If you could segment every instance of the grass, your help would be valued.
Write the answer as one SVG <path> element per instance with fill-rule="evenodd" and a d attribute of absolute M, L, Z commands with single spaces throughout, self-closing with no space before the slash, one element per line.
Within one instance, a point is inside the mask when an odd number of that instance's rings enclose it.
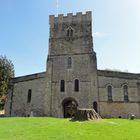
<path fill-rule="evenodd" d="M 107 119 L 95 121 L 91 121 L 79 122 L 77 121 L 73 122 L 68 119 L 43 118 L 0 118 L 0 140 L 140 140 L 140 120 L 136 120 L 116 119 Z"/>

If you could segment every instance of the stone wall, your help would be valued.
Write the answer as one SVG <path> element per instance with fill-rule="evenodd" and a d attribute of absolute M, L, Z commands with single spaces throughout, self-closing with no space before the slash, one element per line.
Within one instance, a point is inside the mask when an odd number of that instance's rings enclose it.
<path fill-rule="evenodd" d="M 139 78 L 139 74 L 123 73 L 119 72 L 105 71 L 98 71 L 99 93 L 99 100 L 100 104 L 99 108 L 101 116 L 106 117 L 117 117 L 119 116 L 124 117 L 126 118 L 128 114 L 133 113 L 139 118 L 140 116 L 140 105 L 139 107 L 140 100 L 140 96 L 139 91 L 140 93 L 138 86 L 140 81 Z M 124 97 L 123 88 L 124 84 L 128 86 L 128 102 L 124 101 Z M 107 89 L 108 85 L 111 85 L 112 87 L 112 101 L 109 101 L 108 98 L 108 93 Z"/>
<path fill-rule="evenodd" d="M 51 76 L 50 81 L 51 79 L 51 96 L 52 116 L 59 117 L 63 117 L 63 109 L 62 102 L 67 98 L 72 98 L 77 101 L 78 105 L 78 107 L 82 107 L 91 108 L 94 100 L 96 101 L 98 100 L 97 89 L 98 91 L 97 84 L 97 73 L 96 54 L 93 49 L 92 30 L 92 17 L 91 12 L 86 12 L 86 14 L 78 13 L 74 15 L 70 13 L 66 16 L 60 15 L 57 16 L 59 17 L 51 16 L 50 17 L 50 31 L 49 48 L 49 52 L 48 61 L 49 65 L 48 69 L 51 70 L 49 75 Z M 79 80 L 79 91 L 77 92 L 74 91 L 74 82 L 75 78 Z M 60 83 L 61 79 L 65 81 L 65 90 L 64 92 L 60 92 Z M 70 28 L 73 32 L 71 36 L 67 36 L 67 30 Z M 68 68 L 68 58 L 70 57 L 72 61 L 71 66 L 71 68 Z"/>
<path fill-rule="evenodd" d="M 86 55 L 71 55 L 73 63 L 71 69 L 67 69 L 67 64 L 64 62 L 67 61 L 67 56 L 63 56 L 53 57 L 52 79 L 51 88 L 52 86 L 52 109 L 53 107 L 52 112 L 53 116 L 59 117 L 63 117 L 63 110 L 62 103 L 64 99 L 71 97 L 75 99 L 78 103 L 78 107 L 83 107 L 90 108 L 92 107 L 93 99 L 98 100 L 97 93 L 97 82 L 96 63 L 93 58 L 93 57 L 88 54 L 84 54 Z M 79 80 L 79 91 L 77 92 L 74 91 L 74 80 L 77 79 Z M 60 81 L 63 80 L 65 81 L 65 91 L 63 92 L 60 91 Z"/>
<path fill-rule="evenodd" d="M 131 113 L 135 115 L 137 117 L 135 118 L 140 118 L 140 103 L 136 103 L 128 102 L 129 103 L 121 102 L 100 102 L 100 114 L 102 117 L 103 118 L 129 118 L 129 116 Z"/>
<path fill-rule="evenodd" d="M 70 13 L 66 16 L 60 15 L 57 16 L 59 17 L 51 16 L 50 17 L 50 29 L 49 48 L 49 55 L 67 55 L 83 53 L 87 53 L 92 52 L 93 47 L 92 36 L 92 19 L 91 12 L 87 12 L 86 14 L 78 13 L 75 15 L 74 15 Z M 73 32 L 71 37 L 68 37 L 67 34 L 67 30 L 70 28 L 72 28 Z"/>
<path fill-rule="evenodd" d="M 6 116 L 29 116 L 27 115 L 41 116 L 64 117 L 63 102 L 67 99 L 72 99 L 77 102 L 79 108 L 93 108 L 93 103 L 96 103 L 99 114 L 103 117 L 120 117 L 127 118 L 129 113 L 134 113 L 138 119 L 140 116 L 140 74 L 126 73 L 121 72 L 109 71 L 97 70 L 97 65 L 96 54 L 93 49 L 92 26 L 92 17 L 91 12 L 86 12 L 85 14 L 77 13 L 74 15 L 71 13 L 67 14 L 67 16 L 62 15 L 58 15 L 58 17 L 51 15 L 49 20 L 50 28 L 49 47 L 46 72 L 35 74 L 14 78 L 10 81 L 9 88 L 5 109 Z M 124 84 L 128 86 L 128 101 L 124 101 L 124 97 L 123 88 Z M 74 91 L 74 82 L 75 78 L 79 80 L 79 92 Z M 112 88 L 112 99 L 110 102 L 108 99 L 108 94 L 107 87 L 110 85 Z M 65 88 L 64 92 L 60 91 L 60 83 L 61 79 L 65 81 Z M 30 89 L 32 91 L 31 102 L 28 102 L 28 94 Z M 71 58 L 71 67 L 68 67 L 68 59 Z M 69 28 L 71 31 L 71 36 L 67 35 Z"/>
<path fill-rule="evenodd" d="M 44 114 L 44 96 L 46 93 L 46 73 L 41 73 L 37 74 L 26 76 L 16 78 L 11 80 L 12 86 L 13 84 L 13 89 L 9 91 L 9 98 L 6 104 L 5 108 L 6 112 L 6 116 L 30 116 L 31 114 L 34 116 L 43 116 Z M 28 91 L 31 90 L 31 101 L 29 104 L 27 101 L 28 95 Z"/>

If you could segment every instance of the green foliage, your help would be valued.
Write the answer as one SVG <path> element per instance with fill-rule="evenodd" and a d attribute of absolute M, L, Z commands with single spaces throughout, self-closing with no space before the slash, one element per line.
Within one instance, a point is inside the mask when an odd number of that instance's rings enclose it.
<path fill-rule="evenodd" d="M 11 60 L 7 59 L 6 56 L 0 56 L 0 109 L 4 109 L 3 108 L 5 101 L 8 89 L 8 85 L 10 78 L 14 77 L 14 66 Z"/>
<path fill-rule="evenodd" d="M 0 119 L 0 140 L 140 140 L 140 132 L 139 134 L 140 126 L 140 120 L 115 119 L 108 119 L 92 121 L 85 121 L 81 122 L 77 121 L 73 122 L 68 119 L 64 119 L 46 118 L 47 117 L 41 118 L 42 117 L 36 118 L 30 118 L 26 117 L 28 118 L 4 118 Z"/>

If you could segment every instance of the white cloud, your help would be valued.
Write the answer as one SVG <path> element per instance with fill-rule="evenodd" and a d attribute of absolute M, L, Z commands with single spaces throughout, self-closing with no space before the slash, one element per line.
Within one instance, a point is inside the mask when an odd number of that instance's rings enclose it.
<path fill-rule="evenodd" d="M 94 32 L 96 33 L 93 33 L 94 37 L 106 37 L 112 35 L 109 33 L 98 32 Z"/>

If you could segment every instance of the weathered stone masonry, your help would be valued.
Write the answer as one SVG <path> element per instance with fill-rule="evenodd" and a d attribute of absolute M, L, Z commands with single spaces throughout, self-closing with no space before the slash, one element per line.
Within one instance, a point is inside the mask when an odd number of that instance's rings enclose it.
<path fill-rule="evenodd" d="M 97 63 L 96 54 L 93 47 L 92 28 L 92 17 L 91 12 L 87 12 L 84 14 L 78 12 L 75 16 L 71 13 L 67 14 L 67 16 L 59 15 L 56 18 L 53 14 L 49 19 L 50 28 L 49 47 L 49 51 L 47 61 L 47 67 L 46 72 L 25 76 L 14 78 L 11 81 L 9 85 L 9 92 L 5 106 L 5 110 L 6 116 L 40 116 L 67 117 L 73 117 L 76 107 L 83 108 L 94 108 L 103 117 L 120 117 L 127 118 L 130 113 L 135 114 L 137 118 L 140 118 L 140 74 L 125 73 L 112 71 L 97 70 Z"/>

